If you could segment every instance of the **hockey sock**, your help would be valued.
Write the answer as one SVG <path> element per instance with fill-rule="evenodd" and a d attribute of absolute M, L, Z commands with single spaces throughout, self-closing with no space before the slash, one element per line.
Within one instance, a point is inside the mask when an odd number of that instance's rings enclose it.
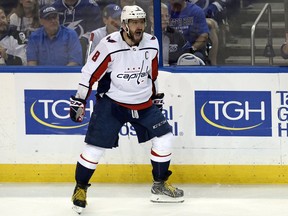
<path fill-rule="evenodd" d="M 96 169 L 89 169 L 85 167 L 78 162 L 77 163 L 75 175 L 76 182 L 81 184 L 88 185 L 89 181 L 93 174 L 95 170 Z"/>
<path fill-rule="evenodd" d="M 155 181 L 165 181 L 169 178 L 168 177 L 173 173 L 167 169 L 169 169 L 170 161 L 164 162 L 158 162 L 151 160 L 151 163 L 153 168 L 152 172 L 154 180 Z"/>

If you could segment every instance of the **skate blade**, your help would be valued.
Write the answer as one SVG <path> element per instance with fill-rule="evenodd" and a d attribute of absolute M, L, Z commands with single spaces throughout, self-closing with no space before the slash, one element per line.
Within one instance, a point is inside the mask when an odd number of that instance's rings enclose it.
<path fill-rule="evenodd" d="M 152 194 L 150 200 L 151 202 L 158 203 L 183 203 L 184 201 L 184 197 L 178 197 L 176 198 L 170 197 L 166 195 L 158 195 Z"/>
<path fill-rule="evenodd" d="M 74 205 L 72 208 L 74 211 L 80 215 L 82 212 L 84 208 Z"/>

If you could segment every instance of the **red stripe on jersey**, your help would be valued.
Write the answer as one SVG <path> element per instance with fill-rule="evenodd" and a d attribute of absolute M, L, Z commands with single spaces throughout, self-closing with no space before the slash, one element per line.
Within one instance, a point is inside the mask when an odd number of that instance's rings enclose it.
<path fill-rule="evenodd" d="M 152 80 L 155 81 L 157 79 L 158 75 L 158 53 L 152 61 Z"/>
<path fill-rule="evenodd" d="M 80 155 L 81 159 L 82 159 L 87 162 L 92 164 L 96 164 L 95 165 L 99 163 L 97 162 L 93 162 L 88 160 L 84 158 L 82 154 Z"/>
<path fill-rule="evenodd" d="M 156 93 L 156 91 L 154 81 L 157 79 L 158 75 L 158 55 L 156 55 L 154 59 L 152 61 L 152 78 L 151 78 L 153 82 L 152 83 L 152 95 L 155 95 Z"/>
<path fill-rule="evenodd" d="M 159 155 L 155 152 L 152 150 L 151 149 L 151 153 L 153 156 L 160 157 L 167 157 L 171 155 L 173 153 L 171 153 L 167 155 Z"/>
<path fill-rule="evenodd" d="M 109 56 L 111 55 L 107 56 L 97 69 L 95 70 L 90 79 L 89 85 L 91 86 L 89 87 L 92 87 L 94 83 L 100 79 L 107 69 L 108 68 L 108 64 L 111 60 L 111 56 Z"/>

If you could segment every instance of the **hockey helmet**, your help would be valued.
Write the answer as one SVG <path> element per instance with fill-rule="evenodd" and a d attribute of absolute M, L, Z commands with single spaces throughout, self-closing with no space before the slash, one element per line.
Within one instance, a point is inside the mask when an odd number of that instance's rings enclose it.
<path fill-rule="evenodd" d="M 144 10 L 140 7 L 136 5 L 131 5 L 133 6 L 125 6 L 122 11 L 121 16 L 121 22 L 129 23 L 128 22 L 128 20 L 131 19 L 145 19 L 146 21 L 146 14 Z"/>

